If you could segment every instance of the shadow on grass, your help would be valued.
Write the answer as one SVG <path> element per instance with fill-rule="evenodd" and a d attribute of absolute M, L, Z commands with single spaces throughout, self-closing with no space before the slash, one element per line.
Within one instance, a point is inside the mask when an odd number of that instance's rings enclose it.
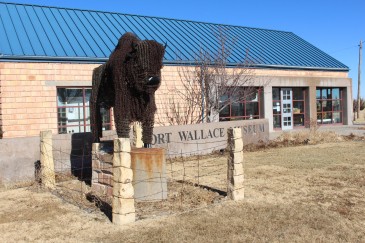
<path fill-rule="evenodd" d="M 222 190 L 221 190 L 208 186 L 196 183 L 194 183 L 186 181 L 181 180 L 177 180 L 176 182 L 184 184 L 193 185 L 191 186 L 197 187 L 208 190 L 209 191 L 211 191 L 219 194 L 219 195 L 224 197 L 227 196 L 227 192 Z"/>
<path fill-rule="evenodd" d="M 96 207 L 100 209 L 100 211 L 104 213 L 112 223 L 112 206 L 107 202 L 103 200 L 99 197 L 90 193 L 87 193 L 86 195 L 86 199 L 89 201 L 94 203 Z"/>

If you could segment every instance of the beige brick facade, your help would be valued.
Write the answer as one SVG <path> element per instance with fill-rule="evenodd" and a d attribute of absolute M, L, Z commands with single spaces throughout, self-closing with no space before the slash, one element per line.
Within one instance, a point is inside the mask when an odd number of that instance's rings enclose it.
<path fill-rule="evenodd" d="M 59 63 L 32 63 L 2 62 L 0 65 L 0 126 L 3 132 L 3 138 L 38 136 L 41 130 L 52 130 L 55 135 L 57 132 L 57 87 L 64 86 L 91 86 L 92 70 L 99 64 Z M 278 86 L 291 85 L 295 78 L 296 86 L 305 85 L 301 80 L 317 80 L 316 85 L 330 86 L 335 85 L 342 87 L 347 87 L 347 99 L 352 100 L 351 89 L 351 79 L 347 78 L 348 72 L 335 72 L 291 70 L 258 69 L 254 71 L 258 79 L 263 79 L 272 80 Z M 164 105 L 173 88 L 180 89 L 183 87 L 179 78 L 178 67 L 174 66 L 165 66 L 162 71 L 163 82 L 160 89 L 156 92 L 156 102 L 159 110 L 157 115 L 163 118 L 164 114 Z M 284 84 L 279 84 L 281 79 Z M 275 84 L 269 84 L 270 88 Z"/>
<path fill-rule="evenodd" d="M 59 63 L 27 63 L 5 62 L 0 64 L 0 123 L 4 132 L 3 138 L 38 136 L 41 130 L 52 130 L 55 135 L 57 132 L 57 87 L 64 86 L 86 86 L 91 87 L 92 70 L 100 64 L 81 64 Z M 169 92 L 167 86 L 180 87 L 176 81 L 178 76 L 173 67 L 164 67 L 163 78 L 164 82 L 156 95 L 158 100 L 162 99 Z M 161 103 L 158 102 L 158 107 L 162 110 Z"/>
<path fill-rule="evenodd" d="M 0 63 L 0 79 L 1 99 L 2 129 L 4 133 L 3 138 L 35 136 L 38 136 L 41 130 L 50 130 L 57 134 L 57 94 L 56 85 L 48 84 L 55 81 L 59 86 L 79 86 L 84 84 L 83 80 L 90 83 L 90 79 L 92 70 L 96 65 L 52 63 Z"/>

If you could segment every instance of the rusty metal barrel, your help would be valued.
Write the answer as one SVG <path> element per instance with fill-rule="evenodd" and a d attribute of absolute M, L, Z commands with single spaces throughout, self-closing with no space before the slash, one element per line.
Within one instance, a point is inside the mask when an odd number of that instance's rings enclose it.
<path fill-rule="evenodd" d="M 135 193 L 135 201 L 157 201 L 167 199 L 167 190 L 166 167 L 165 150 L 160 148 L 132 148 L 131 153 L 131 160 L 132 162 L 131 166 L 134 174 L 132 183 L 134 187 Z"/>

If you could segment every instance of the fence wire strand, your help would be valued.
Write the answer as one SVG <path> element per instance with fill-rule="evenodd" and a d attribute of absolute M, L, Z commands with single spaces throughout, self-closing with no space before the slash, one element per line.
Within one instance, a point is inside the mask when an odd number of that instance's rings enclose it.
<path fill-rule="evenodd" d="M 207 153 L 207 151 L 216 151 L 226 146 L 227 141 L 223 140 L 203 145 L 195 141 L 196 147 L 192 152 L 174 151 L 175 144 L 183 142 L 172 141 L 165 150 L 166 165 L 163 173 L 155 174 L 148 179 L 134 180 L 132 184 L 136 186 L 147 182 L 158 185 L 159 191 L 140 197 L 134 195 L 137 216 L 141 219 L 159 215 L 174 214 L 217 203 L 225 199 L 227 192 L 227 159 L 224 153 Z M 111 151 L 93 154 L 90 144 L 80 139 L 78 148 L 64 149 L 59 144 L 71 142 L 66 139 L 52 139 L 56 144 L 48 144 L 53 150 L 45 152 L 44 156 L 53 157 L 56 176 L 56 186 L 53 193 L 67 202 L 78 206 L 90 212 L 101 210 L 110 218 L 112 203 L 113 168 L 114 170 Z M 158 199 L 153 199 L 146 202 L 142 200 L 146 197 L 151 197 L 168 194 L 164 200 Z M 134 170 L 144 173 L 150 173 L 148 171 L 138 168 Z M 148 155 L 141 150 L 136 153 Z M 166 183 L 167 187 L 162 183 Z"/>

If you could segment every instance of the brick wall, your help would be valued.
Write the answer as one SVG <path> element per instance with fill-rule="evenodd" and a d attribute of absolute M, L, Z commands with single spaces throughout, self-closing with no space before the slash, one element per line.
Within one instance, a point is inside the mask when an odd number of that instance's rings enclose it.
<path fill-rule="evenodd" d="M 113 156 L 112 152 L 108 153 L 97 151 L 97 153 L 93 154 L 92 161 L 92 190 L 97 193 L 103 195 L 110 197 L 112 196 L 113 178 L 112 168 L 113 166 Z"/>
<path fill-rule="evenodd" d="M 79 64 L 57 63 L 0 63 L 0 123 L 4 132 L 4 138 L 39 136 L 39 131 L 51 129 L 57 135 L 57 86 L 91 86 L 92 70 L 99 64 Z M 169 93 L 168 85 L 176 87 L 180 86 L 175 82 L 177 75 L 172 67 L 165 67 L 163 74 L 164 83 L 156 94 L 157 99 L 161 99 Z M 157 101 L 160 111 L 164 110 L 161 104 Z"/>
<path fill-rule="evenodd" d="M 4 132 L 4 138 L 19 137 L 38 136 L 40 131 L 50 129 L 57 134 L 57 114 L 56 89 L 57 85 L 68 86 L 79 86 L 85 84 L 85 81 L 91 85 L 91 75 L 93 68 L 98 65 L 84 64 L 41 63 L 0 63 L 1 96 L 2 128 Z M 50 81 L 55 83 L 49 85 Z"/>
<path fill-rule="evenodd" d="M 156 97 L 157 113 L 155 116 L 155 120 L 156 126 L 167 125 L 182 125 L 183 123 L 178 124 L 168 120 L 172 117 L 171 114 L 171 109 L 172 101 L 179 105 L 179 109 L 182 114 L 186 115 L 188 112 L 188 106 L 186 101 L 181 97 L 184 95 L 179 95 L 178 92 L 181 94 L 184 93 L 185 88 L 181 80 L 180 75 L 184 76 L 183 80 L 186 81 L 187 77 L 186 76 L 190 76 L 191 77 L 193 73 L 193 69 L 190 70 L 186 68 L 182 69 L 181 67 L 171 66 L 165 66 L 162 70 L 162 79 L 163 81 L 159 89 L 156 93 Z M 201 112 L 194 112 L 192 116 L 195 117 L 199 117 Z"/>
<path fill-rule="evenodd" d="M 4 133 L 3 138 L 38 136 L 40 131 L 50 129 L 56 134 L 57 132 L 57 109 L 56 90 L 57 86 L 91 86 L 92 70 L 99 64 L 81 64 L 59 63 L 25 63 L 5 62 L 0 64 L 0 125 Z M 165 66 L 162 71 L 163 82 L 160 89 L 156 93 L 156 101 L 158 109 L 157 117 L 164 123 L 166 118 L 166 101 L 170 96 L 177 97 L 170 91 L 176 89 L 183 90 L 177 66 Z M 284 76 L 309 77 L 322 77 L 347 78 L 347 73 L 339 72 L 307 71 L 285 70 L 255 70 L 256 75 L 261 77 Z M 184 100 L 179 99 L 180 104 L 184 107 Z"/>

